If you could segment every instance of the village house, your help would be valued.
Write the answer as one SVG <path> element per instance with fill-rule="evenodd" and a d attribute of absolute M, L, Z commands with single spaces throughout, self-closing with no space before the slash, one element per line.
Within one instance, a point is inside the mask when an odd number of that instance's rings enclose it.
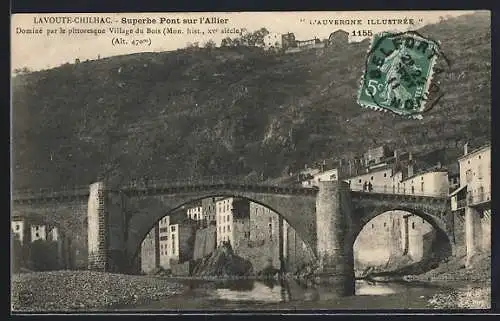
<path fill-rule="evenodd" d="M 302 181 L 301 183 L 303 187 L 308 187 L 319 186 L 319 182 L 324 181 L 337 181 L 338 179 L 338 169 L 334 168 L 336 169 L 332 169 L 315 173 L 311 178 Z"/>
<path fill-rule="evenodd" d="M 447 196 L 449 192 L 448 170 L 439 164 L 401 180 L 403 190 L 403 194 L 415 195 L 438 196 Z"/>
<path fill-rule="evenodd" d="M 224 242 L 228 242 L 234 246 L 235 244 L 235 224 L 238 224 L 240 219 L 248 219 L 249 217 L 250 206 L 248 200 L 229 197 L 216 201 L 216 217 L 217 239 L 218 246 Z"/>
<path fill-rule="evenodd" d="M 468 148 L 468 144 L 464 144 L 464 154 L 458 159 L 459 167 L 459 180 L 460 186 L 450 194 L 452 210 L 457 211 L 455 210 L 463 209 L 467 204 L 474 205 L 485 202 L 490 202 L 491 198 L 491 145 L 485 145 L 473 151 L 469 152 Z"/>
<path fill-rule="evenodd" d="M 278 33 L 277 33 L 274 32 L 270 33 L 264 37 L 264 48 L 268 50 L 273 49 L 281 49 L 282 47 L 282 35 Z"/>

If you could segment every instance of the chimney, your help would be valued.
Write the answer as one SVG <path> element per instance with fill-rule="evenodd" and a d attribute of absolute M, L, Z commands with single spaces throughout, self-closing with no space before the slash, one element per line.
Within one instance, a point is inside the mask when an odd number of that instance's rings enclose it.
<path fill-rule="evenodd" d="M 409 177 L 413 176 L 414 172 L 413 166 L 412 164 L 408 164 L 408 177 Z"/>
<path fill-rule="evenodd" d="M 464 145 L 464 155 L 467 155 L 468 153 L 468 143 L 467 141 Z"/>

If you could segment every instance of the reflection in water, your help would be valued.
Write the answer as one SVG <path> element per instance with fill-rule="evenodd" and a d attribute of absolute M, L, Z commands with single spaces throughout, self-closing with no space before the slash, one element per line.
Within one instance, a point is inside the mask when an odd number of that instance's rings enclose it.
<path fill-rule="evenodd" d="M 312 286 L 308 284 L 301 283 L 294 280 L 281 280 L 277 281 L 273 280 L 260 281 L 248 280 L 228 281 L 221 281 L 213 283 L 212 291 L 208 294 L 211 299 L 219 299 L 231 301 L 248 301 L 274 303 L 278 302 L 301 301 L 311 301 L 328 300 L 334 297 L 332 289 L 327 287 Z M 405 283 L 390 283 L 361 280 L 356 280 L 355 296 L 380 296 L 401 293 L 420 288 L 431 288 L 431 286 L 420 284 L 420 285 Z"/>
<path fill-rule="evenodd" d="M 269 287 L 269 282 L 264 283 L 255 281 L 252 288 L 246 290 L 242 289 L 226 288 L 219 288 L 215 290 L 215 293 L 219 299 L 234 301 L 261 301 L 270 303 L 273 302 L 282 302 L 286 301 L 286 297 L 283 296 L 282 286 L 273 284 Z"/>
<path fill-rule="evenodd" d="M 394 284 L 386 284 L 374 282 L 370 282 L 362 281 L 358 280 L 357 282 L 356 280 L 356 285 L 355 294 L 358 295 L 384 295 L 393 294 L 397 292 L 394 288 Z"/>
<path fill-rule="evenodd" d="M 315 306 L 331 309 L 400 309 L 411 308 L 415 309 L 429 308 L 427 299 L 439 291 L 446 292 L 452 289 L 425 283 L 403 282 L 393 282 L 389 283 L 360 280 L 356 281 L 356 296 L 337 298 L 332 288 L 327 286 L 315 287 L 310 284 L 300 283 L 294 280 L 268 281 L 240 280 L 214 281 L 190 279 L 192 280 L 175 280 L 187 285 L 188 289 L 184 292 L 170 297 L 164 300 L 155 301 L 135 306 L 128 306 L 128 308 L 143 310 L 217 309 L 258 309 L 263 308 L 276 309 L 278 304 L 280 308 L 289 309 L 299 309 L 303 307 L 309 309 Z"/>

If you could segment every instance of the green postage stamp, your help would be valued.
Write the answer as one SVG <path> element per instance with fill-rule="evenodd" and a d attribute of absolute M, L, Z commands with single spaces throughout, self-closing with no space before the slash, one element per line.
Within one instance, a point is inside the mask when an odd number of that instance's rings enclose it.
<path fill-rule="evenodd" d="M 426 38 L 415 32 L 393 33 L 385 32 L 374 35 L 367 57 L 364 74 L 362 78 L 357 101 L 361 106 L 372 109 L 384 111 L 389 111 L 404 117 L 421 119 L 426 106 L 433 74 L 433 67 L 439 54 L 439 44 L 435 41 Z"/>

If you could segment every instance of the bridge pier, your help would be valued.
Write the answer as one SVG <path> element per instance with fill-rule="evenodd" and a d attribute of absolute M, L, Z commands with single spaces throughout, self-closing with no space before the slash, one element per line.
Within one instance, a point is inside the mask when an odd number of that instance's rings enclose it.
<path fill-rule="evenodd" d="M 481 232 L 481 221 L 479 212 L 475 207 L 465 206 L 465 223 L 466 257 L 466 267 L 471 267 L 473 258 L 480 250 Z"/>
<path fill-rule="evenodd" d="M 87 216 L 88 226 L 88 269 L 103 272 L 107 270 L 107 253 L 106 226 L 105 195 L 104 182 L 98 182 L 90 185 Z"/>
<path fill-rule="evenodd" d="M 350 196 L 350 190 L 347 183 L 343 182 L 320 182 L 316 202 L 317 244 L 317 251 L 320 267 L 318 276 L 320 284 L 328 286 L 337 297 L 354 295 L 355 291 L 354 263 L 352 243 L 353 234 L 351 218 L 352 210 Z"/>
<path fill-rule="evenodd" d="M 126 254 L 126 223 L 124 207 L 125 200 L 122 194 L 118 191 L 108 190 L 103 182 L 98 182 L 91 185 L 88 206 L 88 269 L 105 272 L 127 272 L 129 265 Z"/>

